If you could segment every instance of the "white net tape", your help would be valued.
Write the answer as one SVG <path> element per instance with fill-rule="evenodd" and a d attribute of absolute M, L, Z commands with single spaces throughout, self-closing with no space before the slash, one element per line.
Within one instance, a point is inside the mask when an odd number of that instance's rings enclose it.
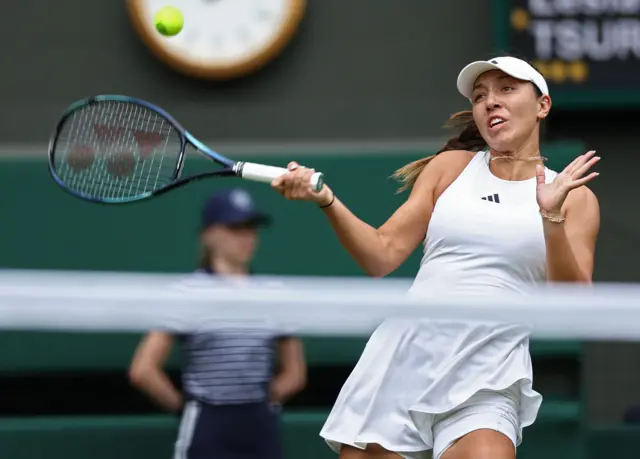
<path fill-rule="evenodd" d="M 628 284 L 601 284 L 593 286 L 559 285 L 534 287 L 524 295 L 507 294 L 474 296 L 452 294 L 429 297 L 407 295 L 411 280 L 386 279 L 283 277 L 254 276 L 250 279 L 230 281 L 214 280 L 209 276 L 117 273 L 96 273 L 0 270 L 0 329 L 87 331 L 145 331 L 158 328 L 186 331 L 244 326 L 286 329 L 306 335 L 367 335 L 386 319 L 414 319 L 477 320 L 520 324 L 531 327 L 533 337 L 544 339 L 625 340 L 640 340 L 640 286 Z"/>

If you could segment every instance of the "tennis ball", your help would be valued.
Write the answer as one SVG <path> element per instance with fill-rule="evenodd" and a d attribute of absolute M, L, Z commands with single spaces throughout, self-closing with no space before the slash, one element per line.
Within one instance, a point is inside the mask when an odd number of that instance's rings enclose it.
<path fill-rule="evenodd" d="M 171 6 L 166 6 L 157 11 L 154 17 L 154 23 L 157 30 L 164 36 L 175 36 L 182 30 L 184 23 L 184 19 L 180 10 Z"/>

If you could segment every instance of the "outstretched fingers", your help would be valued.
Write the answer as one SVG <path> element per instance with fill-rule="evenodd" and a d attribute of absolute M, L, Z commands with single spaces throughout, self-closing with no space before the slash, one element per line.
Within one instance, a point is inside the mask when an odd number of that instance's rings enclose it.
<path fill-rule="evenodd" d="M 571 176 L 572 176 L 577 169 L 581 167 L 589 160 L 595 155 L 595 151 L 590 151 L 586 153 L 577 157 L 565 168 L 563 172 Z"/>
<path fill-rule="evenodd" d="M 573 189 L 577 188 L 591 181 L 596 178 L 599 174 L 598 172 L 593 172 L 587 176 L 577 180 L 572 181 L 569 188 Z"/>
<path fill-rule="evenodd" d="M 572 179 L 578 179 L 586 174 L 590 168 L 594 166 L 601 158 L 599 157 L 593 157 L 587 161 L 581 166 L 575 169 L 571 175 Z"/>

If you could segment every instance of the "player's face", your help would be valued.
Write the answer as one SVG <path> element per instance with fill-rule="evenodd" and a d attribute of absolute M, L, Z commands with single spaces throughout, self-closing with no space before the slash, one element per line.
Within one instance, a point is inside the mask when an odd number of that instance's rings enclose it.
<path fill-rule="evenodd" d="M 482 136 L 492 150 L 502 152 L 516 152 L 527 142 L 533 140 L 537 141 L 539 133 L 538 121 L 547 116 L 550 106 L 550 100 L 548 96 L 538 97 L 534 86 L 529 82 L 515 79 L 498 70 L 491 70 L 481 75 L 476 81 L 472 97 L 474 119 Z"/>
<path fill-rule="evenodd" d="M 258 233 L 255 225 L 248 223 L 228 226 L 216 226 L 209 229 L 204 236 L 204 242 L 216 256 L 223 258 L 234 264 L 246 264 L 250 263 L 257 247 L 258 239 Z"/>

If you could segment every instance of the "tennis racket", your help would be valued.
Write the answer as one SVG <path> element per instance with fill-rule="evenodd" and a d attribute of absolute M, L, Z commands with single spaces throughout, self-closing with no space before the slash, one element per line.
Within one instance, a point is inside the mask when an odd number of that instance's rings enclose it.
<path fill-rule="evenodd" d="M 95 202 L 111 204 L 128 203 L 155 196 L 205 177 L 239 177 L 247 180 L 269 183 L 282 174 L 287 173 L 288 169 L 255 163 L 232 160 L 210 149 L 182 127 L 178 122 L 165 111 L 148 102 L 131 97 L 115 95 L 100 95 L 75 102 L 63 113 L 51 137 L 48 151 L 50 172 L 57 183 L 63 188 L 79 198 Z M 181 177 L 188 150 L 193 150 L 209 158 L 223 167 L 187 177 Z M 310 187 L 318 192 L 324 184 L 323 174 L 315 172 L 311 178 Z"/>

